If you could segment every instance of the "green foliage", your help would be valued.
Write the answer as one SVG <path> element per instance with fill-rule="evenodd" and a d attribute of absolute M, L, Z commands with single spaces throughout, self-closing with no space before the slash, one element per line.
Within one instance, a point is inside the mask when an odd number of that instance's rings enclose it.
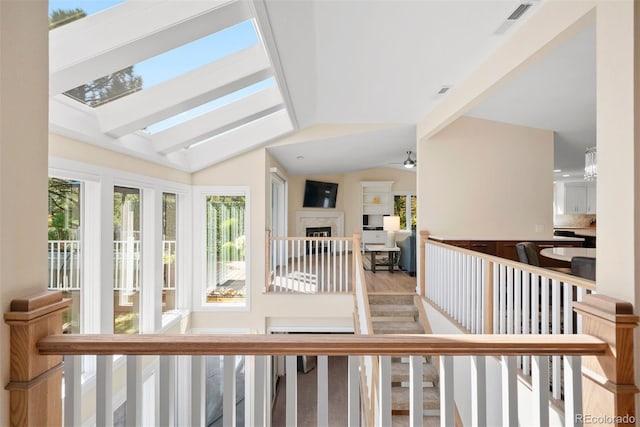
<path fill-rule="evenodd" d="M 77 236 L 75 236 L 80 223 L 80 186 L 78 182 L 49 177 L 48 182 L 49 214 L 48 217 L 48 240 L 75 240 Z"/>
<path fill-rule="evenodd" d="M 117 99 L 142 89 L 143 84 L 143 80 L 141 76 L 135 74 L 133 65 L 127 67 L 65 92 L 65 94 L 90 106 L 95 107 Z M 86 12 L 78 8 L 66 10 L 58 9 L 52 11 L 49 17 L 49 26 L 50 30 L 70 23 L 86 16 Z"/>
<path fill-rule="evenodd" d="M 52 11 L 49 17 L 49 29 L 51 30 L 63 26 L 76 20 L 86 16 L 86 12 L 84 10 L 77 8 L 68 10 L 56 9 Z"/>

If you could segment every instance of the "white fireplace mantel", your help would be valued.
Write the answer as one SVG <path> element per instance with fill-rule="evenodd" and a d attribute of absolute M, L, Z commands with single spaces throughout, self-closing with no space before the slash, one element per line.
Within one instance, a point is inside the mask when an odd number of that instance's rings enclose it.
<path fill-rule="evenodd" d="M 295 215 L 296 217 L 296 236 L 301 237 L 306 237 L 306 228 L 317 227 L 331 227 L 331 237 L 344 237 L 344 213 L 341 211 L 331 211 L 327 212 L 323 211 L 297 211 Z"/>

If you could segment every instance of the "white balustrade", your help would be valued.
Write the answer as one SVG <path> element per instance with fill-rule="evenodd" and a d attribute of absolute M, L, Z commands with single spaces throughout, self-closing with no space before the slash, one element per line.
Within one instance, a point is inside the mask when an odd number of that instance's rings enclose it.
<path fill-rule="evenodd" d="M 545 335 L 574 334 L 581 332 L 581 320 L 574 321 L 572 302 L 581 300 L 583 295 L 592 292 L 595 286 L 592 282 L 573 276 L 431 241 L 427 241 L 423 253 L 425 257 L 425 278 L 424 289 L 429 300 L 470 333 L 481 333 L 485 331 L 482 319 L 493 319 L 493 325 L 489 330 L 496 334 L 533 335 L 541 334 Z M 530 377 L 541 406 L 539 416 L 543 425 L 548 422 L 548 407 L 540 401 L 548 402 L 551 398 L 565 401 L 565 413 L 574 414 L 581 408 L 576 395 L 581 393 L 573 370 L 577 369 L 575 358 L 566 359 L 560 355 L 548 356 L 521 356 L 503 359 L 505 374 L 514 375 L 515 367 L 522 375 Z M 509 422 L 513 421 L 515 410 L 509 410 L 504 419 Z M 487 289 L 492 290 L 493 304 L 486 300 Z M 487 269 L 494 273 L 486 275 Z M 514 393 L 512 384 L 509 392 Z"/>
<path fill-rule="evenodd" d="M 353 291 L 351 282 L 352 270 L 352 264 L 351 253 L 353 245 L 351 238 L 309 237 L 299 238 L 270 238 L 269 264 L 271 269 L 271 283 L 267 284 L 267 291 L 275 293 L 304 293 L 308 294 L 323 293 L 349 293 Z"/>

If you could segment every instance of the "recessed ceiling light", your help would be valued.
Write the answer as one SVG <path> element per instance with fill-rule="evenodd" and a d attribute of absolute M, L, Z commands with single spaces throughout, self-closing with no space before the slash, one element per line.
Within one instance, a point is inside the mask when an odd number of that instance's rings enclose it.
<path fill-rule="evenodd" d="M 554 169 L 554 172 L 557 173 L 562 172 L 562 170 L 560 169 Z"/>
<path fill-rule="evenodd" d="M 299 155 L 295 158 L 298 160 L 303 160 L 304 158 L 304 156 L 300 155 Z"/>
<path fill-rule="evenodd" d="M 566 177 L 570 177 L 570 174 L 564 174 L 561 176 Z"/>

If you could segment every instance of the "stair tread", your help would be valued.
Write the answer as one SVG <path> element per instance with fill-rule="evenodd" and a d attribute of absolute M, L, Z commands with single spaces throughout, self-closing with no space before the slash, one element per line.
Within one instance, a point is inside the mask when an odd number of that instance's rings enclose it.
<path fill-rule="evenodd" d="M 372 305 L 390 304 L 395 305 L 413 305 L 415 295 L 391 294 L 382 295 L 380 294 L 369 294 L 369 304 Z"/>
<path fill-rule="evenodd" d="M 396 414 L 399 411 L 408 411 L 410 402 L 409 389 L 408 387 L 392 387 L 392 409 Z M 440 410 L 440 400 L 439 389 L 432 387 L 423 388 L 423 408 L 426 410 Z"/>
<path fill-rule="evenodd" d="M 407 415 L 392 415 L 392 427 L 410 427 L 410 417 Z M 440 416 L 423 416 L 423 427 L 440 427 Z"/>
<path fill-rule="evenodd" d="M 410 367 L 408 363 L 396 362 L 392 362 L 392 382 L 409 382 Z M 429 381 L 437 384 L 439 377 L 439 373 L 435 366 L 431 363 L 423 362 L 423 381 Z"/>
<path fill-rule="evenodd" d="M 381 334 L 422 334 L 425 332 L 419 322 L 412 321 L 414 322 L 404 321 L 373 321 L 373 327 L 374 333 Z"/>
<path fill-rule="evenodd" d="M 383 304 L 374 304 L 370 306 L 370 311 L 372 316 L 393 316 L 414 317 L 418 316 L 419 312 L 417 307 L 414 305 L 405 305 Z"/>

